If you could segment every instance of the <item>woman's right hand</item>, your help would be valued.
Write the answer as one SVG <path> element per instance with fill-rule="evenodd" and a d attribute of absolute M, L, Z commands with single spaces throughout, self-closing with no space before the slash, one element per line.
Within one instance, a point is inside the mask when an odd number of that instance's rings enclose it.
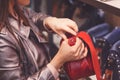
<path fill-rule="evenodd" d="M 75 45 L 71 46 L 68 44 L 68 39 L 67 39 L 62 42 L 58 52 L 55 56 L 50 63 L 57 69 L 59 69 L 64 63 L 69 61 L 78 60 L 83 58 L 87 56 L 87 51 L 88 53 L 87 47 L 84 46 L 84 44 L 81 39 L 77 38 L 76 37 L 76 41 Z"/>

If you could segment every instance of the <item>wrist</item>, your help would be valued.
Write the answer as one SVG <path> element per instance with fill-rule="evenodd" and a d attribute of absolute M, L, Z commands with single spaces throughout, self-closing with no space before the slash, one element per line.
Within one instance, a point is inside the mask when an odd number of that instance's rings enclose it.
<path fill-rule="evenodd" d="M 55 70 L 59 70 L 62 66 L 64 64 L 64 60 L 59 56 L 57 55 L 51 60 L 50 64 L 51 64 L 57 69 Z"/>
<path fill-rule="evenodd" d="M 56 80 L 57 79 L 59 75 L 59 71 L 57 70 L 56 69 L 53 65 L 49 63 L 48 65 L 47 63 L 47 66 L 53 75 L 55 79 Z"/>

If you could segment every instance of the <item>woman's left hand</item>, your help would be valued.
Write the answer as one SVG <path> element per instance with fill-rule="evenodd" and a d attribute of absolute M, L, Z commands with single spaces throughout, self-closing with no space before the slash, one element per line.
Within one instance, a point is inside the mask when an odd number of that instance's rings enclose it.
<path fill-rule="evenodd" d="M 67 18 L 59 18 L 53 17 L 49 17 L 44 20 L 44 24 L 47 28 L 51 29 L 59 35 L 64 39 L 68 39 L 67 38 L 65 34 L 66 32 L 72 34 L 72 35 L 76 35 L 76 34 L 78 31 L 78 27 L 76 23 L 72 20 Z"/>

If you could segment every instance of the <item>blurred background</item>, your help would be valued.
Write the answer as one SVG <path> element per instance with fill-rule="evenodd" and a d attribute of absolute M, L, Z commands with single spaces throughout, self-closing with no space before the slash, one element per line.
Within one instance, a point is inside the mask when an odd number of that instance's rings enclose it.
<path fill-rule="evenodd" d="M 45 13 L 52 16 L 63 18 L 69 18 L 73 20 L 77 23 L 79 30 L 79 31 L 84 30 L 90 29 L 92 27 L 99 24 L 104 23 L 104 11 L 101 10 L 89 5 L 76 0 L 31 0 L 31 3 L 29 7 L 36 11 L 36 12 L 40 12 Z M 58 50 L 60 41 L 61 39 L 62 38 L 57 35 L 58 34 L 54 34 L 48 33 L 43 31 L 43 32 L 45 35 L 49 42 L 50 49 L 50 53 L 51 57 L 55 57 L 54 56 Z M 96 80 L 95 76 L 90 76 L 90 77 L 79 79 L 80 80 Z M 62 76 L 61 80 L 69 80 L 69 79 L 63 70 L 63 74 L 60 76 Z"/>

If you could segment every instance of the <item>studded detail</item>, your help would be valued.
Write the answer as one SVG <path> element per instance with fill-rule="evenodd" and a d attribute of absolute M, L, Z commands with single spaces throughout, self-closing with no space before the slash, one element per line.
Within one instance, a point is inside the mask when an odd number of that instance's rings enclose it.
<path fill-rule="evenodd" d="M 120 45 L 118 48 L 120 49 Z"/>
<path fill-rule="evenodd" d="M 120 68 L 120 65 L 118 65 L 118 68 Z"/>
<path fill-rule="evenodd" d="M 120 73 L 120 70 L 117 72 Z"/>
<path fill-rule="evenodd" d="M 118 62 L 119 62 L 119 60 L 115 60 Z"/>
<path fill-rule="evenodd" d="M 106 70 L 106 69 L 112 70 L 114 75 L 112 76 L 112 79 L 115 79 L 115 80 L 120 80 L 120 55 L 119 54 L 120 54 L 120 39 L 119 42 L 113 46 L 112 46 L 110 50 L 108 50 L 108 55 L 105 55 L 105 57 L 107 57 L 107 61 L 106 61 L 107 63 L 105 63 L 106 65 L 103 70 L 104 71 L 104 69 Z M 103 57 L 104 58 L 104 57 Z M 102 66 L 103 67 L 103 66 Z M 103 72 L 104 73 L 104 72 Z M 115 75 L 115 76 L 114 76 Z M 116 78 L 117 77 L 117 78 Z"/>
<path fill-rule="evenodd" d="M 117 57 L 119 55 L 116 54 L 115 56 Z"/>
<path fill-rule="evenodd" d="M 111 56 L 115 55 L 113 54 L 112 52 Z"/>

